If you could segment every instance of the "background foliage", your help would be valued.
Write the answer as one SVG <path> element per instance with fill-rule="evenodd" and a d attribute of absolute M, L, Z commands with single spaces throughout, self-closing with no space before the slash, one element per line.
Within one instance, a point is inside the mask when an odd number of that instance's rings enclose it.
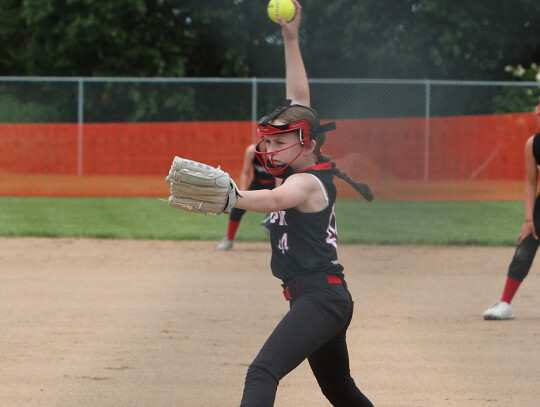
<path fill-rule="evenodd" d="M 266 17 L 266 0 L 119 0 L 102 2 L 91 0 L 2 0 L 0 11 L 0 75 L 33 76 L 238 77 L 282 77 L 283 65 L 279 27 Z M 303 0 L 304 18 L 301 35 L 303 51 L 310 77 L 386 78 L 493 80 L 514 80 L 513 76 L 504 70 L 505 66 L 529 65 L 540 60 L 540 26 L 535 22 L 540 11 L 540 3 L 530 0 L 385 0 Z"/>

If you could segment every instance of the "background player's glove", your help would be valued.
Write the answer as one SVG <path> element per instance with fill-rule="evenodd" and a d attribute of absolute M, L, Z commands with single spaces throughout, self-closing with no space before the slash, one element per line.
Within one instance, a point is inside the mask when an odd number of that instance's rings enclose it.
<path fill-rule="evenodd" d="M 223 213 L 229 213 L 237 202 L 239 196 L 242 196 L 236 185 L 227 173 L 220 169 L 220 167 L 216 168 L 194 161 L 185 159 L 175 156 L 169 174 L 165 179 L 170 185 L 170 191 L 171 195 L 168 201 L 171 207 L 197 213 L 216 215 Z"/>

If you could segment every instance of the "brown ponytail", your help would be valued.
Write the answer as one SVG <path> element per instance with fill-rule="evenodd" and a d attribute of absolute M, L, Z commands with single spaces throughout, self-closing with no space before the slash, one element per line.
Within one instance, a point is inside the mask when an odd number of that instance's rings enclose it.
<path fill-rule="evenodd" d="M 339 169 L 334 161 L 331 160 L 329 156 L 321 155 L 318 159 L 319 162 L 330 162 L 332 167 L 331 172 L 337 177 L 342 179 L 348 183 L 366 200 L 370 202 L 374 199 L 374 195 L 372 189 L 368 184 L 354 181 L 347 173 Z"/>
<path fill-rule="evenodd" d="M 326 132 L 314 132 L 310 135 L 310 139 L 316 141 L 314 152 L 319 162 L 330 162 L 332 166 L 331 172 L 351 185 L 365 199 L 369 202 L 373 201 L 374 195 L 368 184 L 355 181 L 343 171 L 338 168 L 337 167 L 335 162 L 331 161 L 330 157 L 322 155 L 321 149 L 326 140 Z M 281 111 L 277 117 L 277 118 L 285 123 L 290 123 L 299 120 L 307 120 L 311 130 L 320 128 L 320 122 L 316 111 L 310 107 L 297 105 L 293 105 Z"/>

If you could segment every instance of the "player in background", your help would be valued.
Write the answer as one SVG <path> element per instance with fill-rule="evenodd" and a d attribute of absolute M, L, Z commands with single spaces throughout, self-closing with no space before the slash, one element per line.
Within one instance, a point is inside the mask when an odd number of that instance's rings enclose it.
<path fill-rule="evenodd" d="M 537 230 L 540 230 L 540 195 L 537 197 L 538 185 L 538 171 L 540 163 L 540 132 L 527 139 L 525 146 L 525 167 L 526 171 L 524 192 L 525 216 L 514 255 L 508 269 L 506 281 L 501 298 L 483 313 L 483 319 L 488 320 L 513 320 L 515 316 L 511 303 L 519 287 L 529 272 L 539 245 Z M 540 127 L 540 103 L 536 112 L 537 119 Z"/>
<path fill-rule="evenodd" d="M 246 149 L 244 153 L 244 157 L 239 186 L 241 190 L 249 190 L 272 189 L 276 186 L 276 180 L 273 175 L 268 172 L 260 162 L 256 156 L 256 150 L 264 148 L 255 144 L 251 144 Z M 227 234 L 217 246 L 217 250 L 229 250 L 233 248 L 234 240 L 242 218 L 246 211 L 235 207 L 230 213 L 228 225 Z M 262 225 L 266 231 L 265 220 Z M 251 175 L 252 173 L 252 181 L 248 184 Z"/>
<path fill-rule="evenodd" d="M 362 407 L 373 407 L 372 403 L 357 387 L 350 373 L 346 334 L 353 312 L 353 301 L 344 278 L 343 266 L 338 262 L 335 205 L 337 192 L 333 180 L 334 175 L 343 179 L 360 192 L 367 185 L 357 183 L 337 168 L 335 163 L 322 154 L 321 148 L 325 140 L 326 132 L 335 128 L 334 123 L 321 124 L 315 111 L 310 108 L 310 95 L 308 81 L 298 42 L 298 30 L 301 18 L 301 5 L 295 0 L 296 16 L 289 22 L 279 19 L 284 44 L 286 75 L 286 104 L 260 120 L 257 131 L 266 147 L 259 155 L 267 170 L 284 181 L 272 190 L 242 191 L 236 206 L 253 212 L 270 213 L 271 267 L 273 275 L 281 280 L 285 298 L 289 301 L 289 310 L 273 331 L 248 369 L 240 407 L 273 407 L 279 381 L 307 358 L 312 370 L 323 393 L 333 406 Z M 372 200 L 372 194 L 365 199 Z"/>

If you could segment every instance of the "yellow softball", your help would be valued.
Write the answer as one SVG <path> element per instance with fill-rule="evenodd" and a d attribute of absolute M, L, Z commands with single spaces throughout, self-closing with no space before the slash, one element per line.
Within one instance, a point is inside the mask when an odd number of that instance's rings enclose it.
<path fill-rule="evenodd" d="M 267 12 L 270 19 L 277 23 L 280 16 L 286 21 L 290 21 L 294 18 L 296 10 L 295 5 L 292 0 L 270 0 L 267 7 Z"/>

